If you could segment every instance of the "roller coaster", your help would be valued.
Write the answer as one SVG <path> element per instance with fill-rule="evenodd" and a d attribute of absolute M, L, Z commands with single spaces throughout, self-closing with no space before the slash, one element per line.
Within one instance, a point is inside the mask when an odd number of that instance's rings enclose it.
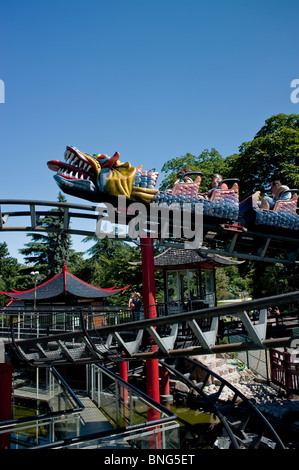
<path fill-rule="evenodd" d="M 277 263 L 296 266 L 299 262 L 299 230 L 295 228 L 290 229 L 271 225 L 255 223 L 252 219 L 246 223 L 243 213 L 248 214 L 240 203 L 240 215 L 235 220 L 219 217 L 212 217 L 203 215 L 202 242 L 200 246 L 193 248 L 203 253 L 215 253 L 226 256 L 271 263 Z M 0 199 L 0 232 L 46 232 L 50 233 L 56 230 L 54 226 L 47 226 L 44 222 L 44 218 L 49 217 L 61 220 L 64 233 L 72 235 L 95 236 L 102 231 L 101 225 L 106 221 L 105 213 L 99 211 L 98 205 L 88 205 L 36 200 L 26 200 Z M 161 245 L 168 246 L 174 245 L 180 248 L 184 248 L 186 239 L 182 238 L 159 238 L 159 232 L 157 238 Z M 134 218 L 126 214 L 126 208 L 115 207 L 115 220 L 117 221 L 123 208 L 122 219 L 127 223 Z M 260 218 L 259 209 L 250 208 L 248 212 Z M 131 240 L 129 235 L 119 235 L 114 236 L 123 240 Z M 299 217 L 296 213 L 291 212 L 291 218 Z M 157 207 L 161 209 L 165 207 L 161 202 Z M 287 208 L 289 201 L 284 201 Z M 246 206 L 251 203 L 245 200 Z M 167 210 L 172 206 L 167 204 Z M 252 196 L 248 199 L 252 201 Z"/>
<path fill-rule="evenodd" d="M 13 322 L 5 344 L 6 354 L 10 361 L 37 367 L 47 367 L 66 364 L 79 364 L 133 361 L 137 362 L 158 359 L 178 377 L 180 372 L 172 369 L 169 360 L 208 353 L 240 351 L 292 345 L 294 337 L 291 329 L 286 335 L 273 337 L 267 334 L 267 309 L 268 305 L 298 304 L 299 292 L 287 294 L 218 307 L 176 314 L 166 317 L 152 318 L 110 326 L 87 327 L 86 320 L 88 312 L 79 309 L 75 314 L 80 322 L 75 331 L 59 331 L 50 324 L 44 332 L 25 337 L 15 334 L 19 323 Z M 239 189 L 237 180 L 226 181 L 227 189 L 217 188 L 210 199 L 201 196 L 195 183 L 182 184 L 169 191 L 159 192 L 146 185 L 153 180 L 151 172 L 146 172 L 144 181 L 142 171 L 129 172 L 135 178 L 133 184 L 133 202 L 146 199 L 147 208 L 154 204 L 161 212 L 157 221 L 156 236 L 160 244 L 166 246 L 174 245 L 183 249 L 187 240 L 182 231 L 179 237 L 172 227 L 169 237 L 162 236 L 163 209 L 171 209 L 175 205 L 183 213 L 185 204 L 189 204 L 190 215 L 196 213 L 199 207 L 202 215 L 202 239 L 200 244 L 193 248 L 200 253 L 208 252 L 244 259 L 295 266 L 299 264 L 299 217 L 297 213 L 298 190 L 288 190 L 293 196 L 287 201 L 278 201 L 272 210 L 260 209 L 256 195 L 251 195 L 239 204 Z M 106 220 L 105 211 L 99 209 L 99 204 L 112 205 L 116 225 L 120 221 L 128 226 L 136 214 L 127 209 L 132 202 L 131 195 L 119 206 L 118 193 L 102 197 L 90 193 L 89 188 L 95 188 L 92 166 L 87 165 L 91 157 L 69 148 L 66 158 L 67 163 L 49 162 L 49 167 L 57 172 L 57 181 L 66 193 L 89 199 L 97 204 L 87 205 L 35 200 L 0 199 L 0 232 L 61 232 L 86 236 L 96 236 L 103 230 L 102 225 Z M 224 425 L 232 447 L 259 447 L 263 441 L 263 431 L 249 438 L 245 431 L 247 419 L 236 420 L 232 417 L 238 392 L 229 409 L 219 408 L 214 401 L 204 395 L 203 387 L 195 387 L 197 391 L 215 412 Z M 240 342 L 225 344 L 217 343 L 219 323 L 227 315 L 234 315 L 242 325 Z M 253 406 L 242 397 L 244 408 L 248 407 L 262 423 L 278 448 L 284 448 L 284 444 L 269 424 Z M 118 158 L 117 154 L 110 163 L 107 156 L 97 156 L 104 168 L 111 170 Z M 60 218 L 60 227 L 45 224 L 44 220 L 47 216 Z M 258 310 L 258 319 L 254 323 L 247 312 L 252 309 Z M 138 237 L 151 237 L 150 233 L 145 229 Z M 152 223 L 149 210 L 145 217 L 146 223 Z M 73 186 L 73 179 L 79 180 L 80 190 Z M 8 308 L 12 316 L 17 317 L 20 312 Z M 133 239 L 128 234 L 120 238 L 127 240 Z M 224 388 L 224 379 L 219 378 Z M 101 181 L 100 189 L 105 184 Z"/>
<path fill-rule="evenodd" d="M 188 211 L 193 217 L 198 213 L 202 214 L 202 219 L 193 221 L 194 231 L 202 231 L 198 248 L 212 252 L 216 250 L 220 254 L 241 258 L 272 262 L 277 261 L 287 264 L 297 263 L 298 259 L 299 217 L 297 213 L 298 189 L 288 189 L 287 194 L 281 193 L 272 210 L 260 208 L 258 192 L 239 202 L 239 180 L 235 178 L 223 180 L 219 186 L 213 189 L 212 194 L 199 193 L 203 174 L 199 172 L 184 173 L 184 180 L 177 180 L 171 189 L 160 191 L 156 188 L 158 173 L 154 170 L 146 171 L 139 167 L 132 167 L 129 162 L 121 163 L 117 151 L 111 158 L 104 154 L 90 155 L 82 152 L 75 147 L 67 146 L 64 155 L 64 161 L 52 160 L 47 163 L 50 170 L 55 172 L 54 178 L 61 190 L 68 194 L 94 202 L 105 203 L 114 209 L 126 225 L 132 217 L 132 212 L 127 210 L 129 204 L 133 203 L 133 211 L 144 212 L 145 222 L 151 223 L 151 209 L 161 210 L 156 219 L 157 226 L 154 230 L 162 243 L 167 242 L 167 238 L 163 232 L 163 211 L 175 211 L 177 221 L 172 223 L 173 238 L 178 245 L 185 246 L 184 231 L 184 216 Z M 144 230 L 139 230 L 139 236 L 152 236 L 147 225 L 143 224 Z M 119 195 L 123 198 L 123 202 L 119 205 Z M 177 233 L 175 225 L 180 229 Z M 186 182 L 185 177 L 189 178 Z"/>

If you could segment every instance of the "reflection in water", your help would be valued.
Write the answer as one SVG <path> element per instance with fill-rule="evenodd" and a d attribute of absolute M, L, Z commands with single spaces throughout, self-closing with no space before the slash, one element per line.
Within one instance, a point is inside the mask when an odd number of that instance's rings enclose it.
<path fill-rule="evenodd" d="M 219 436 L 222 435 L 223 428 L 217 416 L 212 413 L 207 413 L 202 410 L 172 405 L 171 410 L 177 414 L 179 425 L 180 423 L 180 441 L 181 449 L 197 449 L 212 448 L 214 443 Z"/>

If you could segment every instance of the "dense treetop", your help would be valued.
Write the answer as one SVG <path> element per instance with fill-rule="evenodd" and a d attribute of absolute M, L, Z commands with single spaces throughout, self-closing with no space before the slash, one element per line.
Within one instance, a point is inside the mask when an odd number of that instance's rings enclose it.
<path fill-rule="evenodd" d="M 162 168 L 166 175 L 160 186 L 160 190 L 171 188 L 176 178 L 176 172 L 184 166 L 189 166 L 192 170 L 203 172 L 202 191 L 206 191 L 209 187 L 211 179 L 213 173 L 220 173 L 225 178 L 231 177 L 239 178 L 240 198 L 257 190 L 264 192 L 268 190 L 273 179 L 279 179 L 285 184 L 292 188 L 299 188 L 299 115 L 291 115 L 277 114 L 266 120 L 264 125 L 250 141 L 242 143 L 239 148 L 239 153 L 223 158 L 216 149 L 204 150 L 198 157 L 188 153 L 184 156 L 175 157 L 166 162 Z"/>

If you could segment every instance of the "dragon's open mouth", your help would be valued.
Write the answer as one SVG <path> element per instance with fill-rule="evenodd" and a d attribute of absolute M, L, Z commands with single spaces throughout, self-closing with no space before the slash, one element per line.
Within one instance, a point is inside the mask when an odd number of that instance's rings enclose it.
<path fill-rule="evenodd" d="M 71 180 L 90 181 L 94 184 L 96 184 L 97 176 L 97 170 L 95 166 L 92 161 L 92 157 L 88 157 L 74 147 L 67 147 L 64 154 L 65 162 L 62 162 L 58 160 L 52 160 L 48 162 L 48 167 L 53 171 L 57 172 L 57 176 L 59 176 L 65 179 Z"/>

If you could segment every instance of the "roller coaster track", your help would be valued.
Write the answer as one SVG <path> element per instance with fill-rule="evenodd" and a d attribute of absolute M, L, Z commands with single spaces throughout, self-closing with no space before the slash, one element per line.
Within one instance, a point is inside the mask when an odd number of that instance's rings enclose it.
<path fill-rule="evenodd" d="M 222 306 L 166 316 L 106 326 L 87 328 L 86 321 L 87 311 L 79 308 L 70 312 L 80 322 L 75 331 L 65 331 L 57 332 L 52 322 L 54 317 L 51 312 L 39 311 L 30 314 L 36 316 L 49 318 L 49 323 L 36 331 L 31 328 L 29 333 L 22 332 L 24 309 L 18 310 L 9 306 L 5 310 L 5 315 L 10 315 L 13 320 L 11 326 L 11 336 L 6 339 L 5 348 L 8 354 L 17 354 L 18 358 L 35 366 L 40 367 L 70 363 L 84 364 L 85 363 L 114 361 L 118 362 L 126 360 L 133 361 L 168 358 L 238 351 L 258 350 L 277 347 L 289 347 L 294 339 L 291 328 L 285 336 L 269 337 L 268 332 L 267 309 L 268 305 L 297 305 L 299 300 L 299 291 L 291 293 Z M 237 318 L 240 325 L 238 341 L 227 344 L 217 344 L 219 323 L 220 319 L 228 315 Z M 254 322 L 247 313 L 251 310 L 258 310 L 259 318 Z M 298 326 L 298 307 L 296 313 L 297 322 L 295 326 Z M 19 315 L 20 325 L 16 320 Z"/>
<path fill-rule="evenodd" d="M 299 237 L 295 230 L 291 231 L 277 230 L 270 226 L 268 230 L 256 228 L 249 229 L 241 225 L 230 225 L 217 218 L 208 219 L 204 218 L 203 227 L 203 243 L 198 250 L 203 253 L 207 252 L 228 256 L 272 263 L 279 263 L 291 265 L 299 265 Z M 95 236 L 101 224 L 106 219 L 98 209 L 98 205 L 86 205 L 34 200 L 20 200 L 0 199 L 0 232 L 12 231 L 27 232 L 58 232 L 57 226 L 46 226 L 43 222 L 43 218 L 48 216 L 59 217 L 63 225 L 62 231 L 65 233 L 86 236 Z M 185 239 L 160 239 L 160 243 L 164 245 L 175 245 L 179 248 L 184 248 Z M 10 225 L 15 220 L 24 225 Z M 89 229 L 86 228 L 88 220 L 90 224 Z M 74 222 L 77 227 L 72 227 Z"/>
<path fill-rule="evenodd" d="M 240 304 L 205 309 L 111 326 L 105 326 L 91 330 L 86 329 L 83 311 L 79 312 L 81 331 L 58 333 L 54 331 L 52 335 L 15 341 L 14 332 L 11 337 L 18 353 L 35 364 L 43 364 L 69 361 L 90 362 L 96 359 L 104 360 L 107 355 L 123 358 L 145 359 L 219 352 L 226 350 L 232 351 L 254 349 L 262 349 L 273 346 L 282 346 L 290 344 L 291 337 L 267 339 L 267 309 L 269 305 L 298 302 L 299 292 L 250 301 Z M 17 231 L 65 232 L 69 234 L 96 235 L 96 225 L 102 222 L 103 214 L 95 205 L 72 204 L 57 202 L 25 200 L 2 200 L 0 202 L 0 232 Z M 299 240 L 276 234 L 266 234 L 249 231 L 243 227 L 217 223 L 213 226 L 204 222 L 204 242 L 200 250 L 263 261 L 296 264 L 299 250 Z M 219 322 L 219 318 L 227 315 L 237 315 L 247 335 L 243 342 L 225 345 L 216 344 Z M 42 219 L 47 216 L 58 216 L 63 225 L 62 229 L 57 228 L 57 224 L 49 225 L 44 224 Z M 249 317 L 248 310 L 259 309 L 259 320 L 255 325 Z M 8 225 L 13 218 L 24 219 L 28 222 L 23 226 Z M 84 221 L 83 227 L 70 228 L 72 221 Z M 93 229 L 87 230 L 86 225 L 88 220 L 92 221 Z M 168 240 L 169 243 L 182 244 L 183 240 Z M 154 346 L 148 347 L 148 336 Z M 77 347 L 73 346 L 77 339 Z M 5 205 L 8 210 L 2 210 Z"/>
<path fill-rule="evenodd" d="M 245 397 L 243 393 L 216 373 L 189 357 L 188 355 L 264 348 L 289 345 L 293 335 L 272 339 L 263 338 L 266 334 L 266 322 L 253 325 L 247 314 L 246 309 L 259 308 L 261 320 L 263 308 L 270 303 L 281 305 L 288 303 L 294 304 L 299 301 L 299 292 L 298 292 L 251 301 L 219 307 L 169 316 L 91 329 L 85 329 L 86 312 L 73 310 L 73 315 L 80 314 L 81 330 L 53 334 L 47 327 L 45 332 L 39 331 L 40 336 L 27 339 L 16 339 L 16 332 L 22 332 L 16 320 L 17 311 L 6 308 L 6 313 L 12 315 L 11 338 L 5 344 L 6 355 L 13 362 L 17 359 L 19 367 L 23 363 L 38 367 L 51 367 L 64 364 L 78 364 L 91 363 L 102 364 L 127 360 L 141 363 L 145 360 L 158 358 L 161 365 L 173 376 L 183 382 L 198 395 L 196 405 L 200 410 L 216 415 L 222 428 L 215 443 L 216 448 L 247 449 L 273 448 L 278 449 L 288 448 L 288 443 L 283 441 L 268 420 L 252 401 Z M 248 334 L 244 342 L 227 345 L 216 345 L 212 340 L 216 332 L 211 329 L 204 332 L 200 327 L 200 321 L 204 318 L 212 318 L 212 323 L 222 315 L 237 315 L 243 322 Z M 193 341 L 178 336 L 178 322 L 187 324 L 194 335 Z M 192 367 L 187 373 L 180 372 L 179 368 L 170 364 L 175 358 L 189 362 Z M 204 391 L 210 377 L 216 378 L 220 384 L 219 389 L 211 395 Z M 199 368 L 206 374 L 200 383 L 192 382 L 192 372 L 193 368 Z M 233 395 L 233 399 L 225 403 L 221 397 L 221 393 L 227 387 Z M 142 336 L 147 334 L 152 340 L 149 350 L 145 350 L 142 344 Z M 171 328 L 170 336 L 165 334 L 165 325 Z M 192 345 L 195 339 L 200 344 L 196 346 Z M 62 447 L 70 443 L 61 443 Z M 46 311 L 37 313 L 41 316 Z M 135 331 L 135 339 L 131 339 Z"/>
<path fill-rule="evenodd" d="M 186 384 L 191 390 L 197 394 L 197 408 L 207 413 L 211 413 L 218 418 L 217 435 L 221 435 L 220 442 L 224 442 L 224 448 L 229 449 L 284 449 L 289 447 L 282 440 L 270 423 L 254 404 L 254 403 L 235 387 L 218 375 L 196 361 L 189 358 L 182 358 L 190 364 L 192 368 L 188 374 L 180 372 L 176 366 L 169 364 L 163 360 L 159 361 L 161 366 L 167 370 L 174 378 Z M 39 450 L 44 449 L 57 448 L 62 449 L 97 440 L 104 437 L 115 438 L 121 434 L 125 436 L 133 432 L 146 429 L 146 427 L 142 422 L 139 426 L 135 424 L 131 427 L 118 428 L 111 431 L 103 431 L 96 434 L 63 440 L 50 444 L 34 447 Z M 171 420 L 177 419 L 186 427 L 186 431 L 194 435 L 193 449 L 197 448 L 197 438 L 198 429 L 193 430 L 193 426 L 183 421 L 167 409 L 151 400 L 141 391 L 124 381 L 110 370 L 98 364 L 99 368 L 115 380 L 136 392 L 154 406 L 159 406 L 166 416 L 155 421 L 155 425 L 162 424 Z M 205 392 L 205 386 L 211 377 L 220 383 L 218 390 L 210 395 Z M 199 368 L 206 374 L 203 381 L 195 384 L 192 380 L 192 370 Z M 232 395 L 232 399 L 228 402 L 221 401 L 221 395 L 227 386 Z M 211 432 L 204 435 L 206 439 L 210 433 L 209 440 L 213 439 L 216 433 Z M 214 446 L 219 449 L 218 438 Z M 213 445 L 213 441 L 208 444 Z"/>
<path fill-rule="evenodd" d="M 285 449 L 284 444 L 270 423 L 258 409 L 251 400 L 246 397 L 235 387 L 220 376 L 206 367 L 194 360 L 189 358 L 183 358 L 191 367 L 189 373 L 182 373 L 177 368 L 169 364 L 164 360 L 160 362 L 170 373 L 188 386 L 188 388 L 197 394 L 197 406 L 201 409 L 215 414 L 221 422 L 224 431 L 223 435 L 226 442 L 226 448 L 233 449 L 257 449 L 263 446 L 267 447 L 269 440 L 275 449 Z M 210 395 L 205 392 L 205 386 L 211 378 L 216 379 L 220 385 L 217 391 Z M 202 370 L 204 378 L 202 382 L 196 384 L 191 380 L 192 376 L 192 372 L 196 367 Z M 221 401 L 221 395 L 226 386 L 232 393 L 232 399 L 228 402 Z"/>
<path fill-rule="evenodd" d="M 7 308 L 5 314 L 14 319 L 11 323 L 10 335 L 0 342 L 0 347 L 4 346 L 7 361 L 29 364 L 36 367 L 46 367 L 67 364 L 105 363 L 109 362 L 134 361 L 138 362 L 151 359 L 159 359 L 162 365 L 198 393 L 202 401 L 202 405 L 217 415 L 224 428 L 230 442 L 230 448 L 259 448 L 264 441 L 264 436 L 270 438 L 276 448 L 284 448 L 284 444 L 270 424 L 258 409 L 239 391 L 221 377 L 216 376 L 221 383 L 218 393 L 211 397 L 204 392 L 205 381 L 201 384 L 194 384 L 190 379 L 168 364 L 167 359 L 181 358 L 193 362 L 188 356 L 238 351 L 257 350 L 291 345 L 294 338 L 291 331 L 285 336 L 267 337 L 267 306 L 272 305 L 299 304 L 299 291 L 292 293 L 217 307 L 115 325 L 87 328 L 85 311 L 79 308 L 72 313 L 79 319 L 79 326 L 74 330 L 57 332 L 51 323 L 37 332 L 31 331 L 30 337 L 23 337 L 22 320 L 15 322 L 16 317 L 24 316 L 24 310 Z M 12 231 L 27 232 L 61 232 L 86 236 L 96 236 L 96 225 L 102 222 L 103 217 L 98 211 L 96 205 L 73 204 L 45 201 L 6 200 L 2 199 L 0 203 L 0 232 Z M 204 221 L 203 232 L 203 243 L 198 251 L 274 263 L 281 263 L 296 266 L 299 262 L 299 236 L 275 232 L 270 229 L 267 233 L 257 230 L 249 230 L 245 227 L 210 220 Z M 228 344 L 217 344 L 219 322 L 227 315 L 237 317 L 242 326 L 240 333 L 241 341 Z M 228 405 L 219 404 L 220 393 L 225 386 L 235 393 L 232 402 Z M 62 229 L 44 224 L 42 218 L 58 216 L 63 225 Z M 253 435 L 247 432 L 247 427 L 252 418 L 258 422 L 258 432 Z M 184 239 L 160 240 L 165 245 L 174 245 L 184 248 Z M 253 322 L 248 313 L 251 309 L 259 312 L 257 321 Z M 15 218 L 19 221 L 25 219 L 24 225 L 9 225 Z M 75 229 L 70 225 L 76 220 L 85 222 Z M 87 231 L 86 225 L 88 219 L 94 227 Z M 206 379 L 213 373 L 206 368 Z M 37 317 L 43 313 L 37 311 L 32 314 Z M 242 402 L 242 406 L 236 406 L 237 400 Z"/>

